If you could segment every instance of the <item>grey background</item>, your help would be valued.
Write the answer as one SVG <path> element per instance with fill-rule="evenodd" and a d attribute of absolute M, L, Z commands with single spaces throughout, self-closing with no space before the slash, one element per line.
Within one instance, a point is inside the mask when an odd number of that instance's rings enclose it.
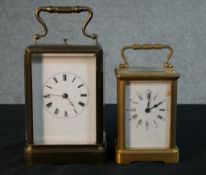
<path fill-rule="evenodd" d="M 206 58 L 206 1 L 204 0 L 143 0 L 101 0 L 97 1 L 87 0 L 23 0 L 19 1 L 15 0 L 1 0 L 0 3 L 0 104 L 7 104 L 24 103 L 24 79 L 23 56 L 25 47 L 32 44 L 32 34 L 42 32 L 42 28 L 36 20 L 34 14 L 36 8 L 45 5 L 67 6 L 76 5 L 86 5 L 91 7 L 94 12 L 94 17 L 87 30 L 90 33 L 98 33 L 100 42 L 104 50 L 104 103 L 116 103 L 116 82 L 113 70 L 122 62 L 120 54 L 120 48 L 127 44 L 138 43 L 162 43 L 171 45 L 174 49 L 174 55 L 172 61 L 176 69 L 181 75 L 178 88 L 178 103 L 186 104 L 191 103 L 195 104 L 202 103 L 206 103 Z M 62 43 L 62 38 L 68 38 L 69 42 L 73 44 L 90 44 L 94 41 L 86 40 L 81 33 L 81 29 L 80 25 L 86 14 L 83 13 L 79 14 L 66 15 L 56 14 L 42 14 L 48 25 L 49 31 L 49 35 L 38 43 Z M 133 51 L 129 51 L 127 55 L 131 58 L 129 63 L 134 66 L 160 66 L 164 57 L 168 53 L 165 51 L 137 52 Z"/>

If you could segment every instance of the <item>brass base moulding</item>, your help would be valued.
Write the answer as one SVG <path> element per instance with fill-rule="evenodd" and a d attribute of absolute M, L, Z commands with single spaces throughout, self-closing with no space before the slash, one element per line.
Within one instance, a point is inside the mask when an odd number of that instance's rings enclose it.
<path fill-rule="evenodd" d="M 179 150 L 177 146 L 175 148 L 171 149 L 151 149 L 145 150 L 147 149 L 141 150 L 142 149 L 136 150 L 122 150 L 117 148 L 116 151 L 116 162 L 119 164 L 128 164 L 133 162 L 144 161 L 158 161 L 163 162 L 167 164 L 171 164 L 176 163 L 179 161 Z"/>

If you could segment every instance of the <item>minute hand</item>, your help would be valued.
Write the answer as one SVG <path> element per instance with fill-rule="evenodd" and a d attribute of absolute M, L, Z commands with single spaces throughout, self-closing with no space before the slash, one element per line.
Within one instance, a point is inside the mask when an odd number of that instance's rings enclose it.
<path fill-rule="evenodd" d="M 66 99 L 69 101 L 70 105 L 74 107 L 74 105 L 69 98 Z"/>
<path fill-rule="evenodd" d="M 152 110 L 150 109 L 156 108 L 164 102 L 162 101 L 156 104 L 150 108 L 148 109 Z"/>

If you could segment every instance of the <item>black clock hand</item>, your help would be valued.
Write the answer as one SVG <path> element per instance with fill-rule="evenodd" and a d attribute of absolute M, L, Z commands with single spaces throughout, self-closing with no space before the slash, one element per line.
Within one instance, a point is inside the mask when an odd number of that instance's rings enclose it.
<path fill-rule="evenodd" d="M 154 107 L 149 108 L 150 110 L 154 108 L 156 108 L 164 102 L 162 101 L 158 103 L 153 106 Z"/>
<path fill-rule="evenodd" d="M 74 105 L 69 98 L 66 99 L 69 101 L 70 105 L 74 107 Z"/>
<path fill-rule="evenodd" d="M 62 95 L 54 94 L 45 94 L 44 97 L 53 96 L 58 96 L 62 97 Z"/>
<path fill-rule="evenodd" d="M 150 109 L 156 108 L 164 102 L 162 101 L 156 104 L 150 108 L 146 108 L 145 111 L 147 113 L 148 113 L 152 110 Z"/>
<path fill-rule="evenodd" d="M 151 91 L 149 90 L 147 90 L 147 94 L 146 95 L 148 100 L 147 107 L 148 109 L 150 105 L 151 94 Z"/>
<path fill-rule="evenodd" d="M 69 101 L 70 105 L 74 108 L 74 104 L 72 102 L 69 98 L 69 95 L 66 93 L 65 92 L 62 96 L 63 98 Z"/>
<path fill-rule="evenodd" d="M 146 96 L 148 100 L 147 106 L 145 110 L 146 113 L 149 113 L 150 111 L 150 107 L 149 109 L 150 105 L 151 94 L 151 90 L 147 90 Z"/>
<path fill-rule="evenodd" d="M 77 112 L 74 105 L 69 98 L 69 96 L 67 99 L 72 107 L 73 107 L 74 112 L 77 114 Z"/>

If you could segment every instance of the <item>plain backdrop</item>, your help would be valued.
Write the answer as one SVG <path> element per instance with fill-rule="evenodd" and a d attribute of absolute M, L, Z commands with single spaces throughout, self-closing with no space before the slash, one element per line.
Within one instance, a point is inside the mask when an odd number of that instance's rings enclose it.
<path fill-rule="evenodd" d="M 37 7 L 47 5 L 64 6 L 85 5 L 91 7 L 94 13 L 94 17 L 86 30 L 90 33 L 98 33 L 99 37 L 99 41 L 104 51 L 104 103 L 116 103 L 116 79 L 114 74 L 114 70 L 122 61 L 120 54 L 120 48 L 128 44 L 137 43 L 141 44 L 146 43 L 159 43 L 171 45 L 174 49 L 174 54 L 172 60 L 175 68 L 181 75 L 178 86 L 178 103 L 185 104 L 202 104 L 206 103 L 206 30 L 206 0 L 200 0 L 138 0 L 43 0 L 23 0 L 19 1 L 15 0 L 1 0 L 0 3 L 0 104 L 11 104 L 24 103 L 24 64 L 23 62 L 24 50 L 27 46 L 32 44 L 32 35 L 36 33 L 40 33 L 44 30 L 37 21 L 34 14 Z M 40 40 L 38 43 L 52 43 L 63 44 L 63 39 L 67 37 L 69 44 L 95 44 L 89 39 L 85 39 L 81 32 L 81 28 L 82 22 L 87 13 L 73 14 L 55 14 L 41 13 L 48 26 L 49 32 L 47 37 Z M 130 59 L 129 62 L 131 66 L 153 66 L 160 67 L 168 51 L 128 51 L 127 53 Z"/>

